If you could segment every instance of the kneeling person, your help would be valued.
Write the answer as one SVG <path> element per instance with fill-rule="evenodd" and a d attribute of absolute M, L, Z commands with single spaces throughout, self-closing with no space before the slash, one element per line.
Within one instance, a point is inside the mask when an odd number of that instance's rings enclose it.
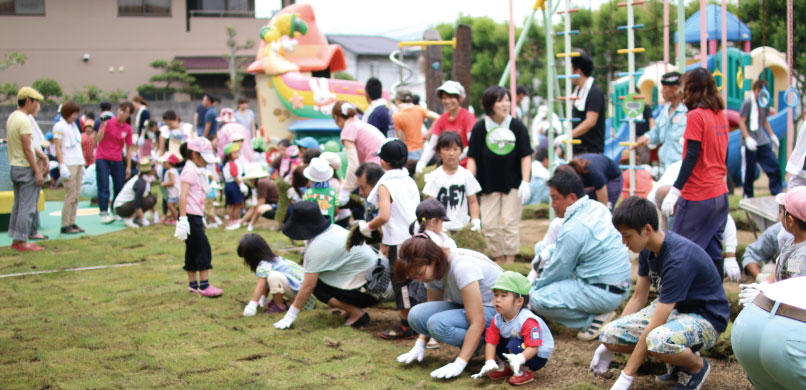
<path fill-rule="evenodd" d="M 600 337 L 600 344 L 590 365 L 595 376 L 606 372 L 615 352 L 632 354 L 612 389 L 628 389 L 632 383 L 633 377 L 649 354 L 670 366 L 668 373 L 655 379 L 660 383 L 677 383 L 676 389 L 699 389 L 709 374 L 710 366 L 707 360 L 697 355 L 696 352 L 709 348 L 718 340 L 720 333 L 725 331 L 729 317 L 729 306 L 722 284 L 722 278 L 708 255 L 700 246 L 673 232 L 658 229 L 658 217 L 656 209 L 648 200 L 633 196 L 622 202 L 614 212 L 613 223 L 621 233 L 623 240 L 632 251 L 639 253 L 638 283 L 620 318 L 603 327 Z M 660 297 L 646 307 L 650 286 L 654 286 Z"/>

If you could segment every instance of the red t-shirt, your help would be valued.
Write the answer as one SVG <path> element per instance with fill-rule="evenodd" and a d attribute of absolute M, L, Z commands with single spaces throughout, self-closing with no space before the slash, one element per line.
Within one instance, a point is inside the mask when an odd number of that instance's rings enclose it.
<path fill-rule="evenodd" d="M 468 146 L 468 138 L 475 123 L 476 123 L 476 119 L 466 108 L 461 108 L 455 119 L 450 121 L 450 113 L 446 112 L 440 116 L 433 126 L 432 134 L 437 137 L 444 131 L 456 131 L 460 136 L 464 146 Z"/>
<path fill-rule="evenodd" d="M 683 137 L 685 141 L 683 147 L 682 155 L 685 156 L 688 140 L 701 142 L 700 152 L 694 168 L 681 193 L 682 198 L 691 201 L 700 201 L 717 197 L 728 192 L 727 184 L 725 180 L 727 172 L 726 161 L 727 150 L 729 139 L 729 131 L 728 122 L 724 112 L 718 112 L 708 109 L 698 108 L 688 112 L 686 128 Z"/>
<path fill-rule="evenodd" d="M 527 347 L 539 347 L 543 345 L 542 331 L 538 322 L 534 318 L 529 318 L 522 324 L 520 335 L 524 342 L 522 343 Z M 498 344 L 500 340 L 500 331 L 493 320 L 487 329 L 486 329 L 484 338 L 486 343 L 494 345 Z"/>
<path fill-rule="evenodd" d="M 119 123 L 117 117 L 113 117 L 107 121 L 103 139 L 97 144 L 95 158 L 112 161 L 122 161 L 122 151 L 124 145 L 132 145 L 132 127 L 127 123 Z"/>

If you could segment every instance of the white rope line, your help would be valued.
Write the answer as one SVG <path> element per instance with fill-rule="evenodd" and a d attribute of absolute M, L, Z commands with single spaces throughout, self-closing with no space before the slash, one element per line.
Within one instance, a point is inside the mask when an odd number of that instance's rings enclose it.
<path fill-rule="evenodd" d="M 49 270 L 37 271 L 0 275 L 0 278 L 8 278 L 13 277 L 33 275 L 53 273 L 66 272 L 72 272 L 92 270 L 100 269 L 113 268 L 124 267 L 136 265 L 140 264 L 138 261 L 133 263 L 128 263 L 109 265 L 89 266 L 85 267 L 81 267 L 69 268 L 61 270 Z"/>

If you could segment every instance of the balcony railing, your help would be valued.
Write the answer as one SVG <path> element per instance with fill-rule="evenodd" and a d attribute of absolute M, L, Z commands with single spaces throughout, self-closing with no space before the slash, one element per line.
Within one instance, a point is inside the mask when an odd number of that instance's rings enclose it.
<path fill-rule="evenodd" d="M 255 14 L 254 10 L 189 10 L 189 15 L 192 17 L 232 17 L 253 18 Z"/>

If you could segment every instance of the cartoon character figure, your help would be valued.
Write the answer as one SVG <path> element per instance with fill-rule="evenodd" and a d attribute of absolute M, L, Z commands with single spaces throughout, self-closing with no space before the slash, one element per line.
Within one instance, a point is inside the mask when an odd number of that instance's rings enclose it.
<path fill-rule="evenodd" d="M 324 78 L 313 79 L 313 78 L 308 81 L 310 88 L 313 93 L 313 99 L 315 103 L 316 109 L 325 115 L 330 116 L 332 112 L 332 108 L 336 101 L 336 95 L 329 89 L 328 80 Z"/>

